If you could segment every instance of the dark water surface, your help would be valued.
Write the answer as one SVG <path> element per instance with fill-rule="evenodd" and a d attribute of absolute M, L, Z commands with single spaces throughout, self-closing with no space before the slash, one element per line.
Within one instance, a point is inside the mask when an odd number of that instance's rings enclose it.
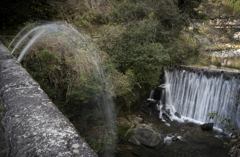
<path fill-rule="evenodd" d="M 181 123 L 176 121 L 171 122 L 171 126 L 168 126 L 163 123 L 159 122 L 158 117 L 149 117 L 149 115 L 143 113 L 138 111 L 135 115 L 140 115 L 144 119 L 144 123 L 152 123 L 154 126 L 154 130 L 166 135 L 167 136 L 172 135 L 176 136 L 180 139 L 176 141 L 172 141 L 170 145 L 166 143 L 162 143 L 154 148 L 142 145 L 138 146 L 134 145 L 127 141 L 117 145 L 115 149 L 108 152 L 108 157 L 167 157 L 227 157 L 231 155 L 228 155 L 230 149 L 224 147 L 224 143 L 229 141 L 228 137 L 224 134 L 215 130 L 211 130 L 207 131 L 201 129 L 200 125 L 190 122 Z M 100 157 L 104 157 L 103 153 Z"/>

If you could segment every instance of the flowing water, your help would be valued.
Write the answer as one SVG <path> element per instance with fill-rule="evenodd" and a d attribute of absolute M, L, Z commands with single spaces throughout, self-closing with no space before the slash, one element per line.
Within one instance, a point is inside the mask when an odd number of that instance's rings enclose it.
<path fill-rule="evenodd" d="M 97 95 L 101 94 L 100 98 L 98 95 L 97 106 L 102 109 L 102 114 L 104 118 L 103 121 L 106 122 L 107 130 L 112 132 L 116 132 L 116 125 L 115 108 L 113 99 L 111 95 L 110 83 L 102 67 L 101 59 L 99 55 L 97 49 L 91 42 L 88 37 L 78 31 L 70 25 L 66 23 L 62 22 L 47 22 L 43 23 L 37 24 L 36 23 L 28 25 L 21 30 L 14 39 L 9 46 L 15 45 L 11 52 L 13 55 L 16 51 L 21 52 L 17 59 L 20 62 L 24 57 L 28 53 L 30 53 L 35 50 L 30 50 L 37 45 L 40 49 L 45 49 L 45 47 L 41 47 L 41 43 L 48 44 L 57 44 L 53 46 L 56 48 L 64 45 L 65 54 L 71 56 L 72 59 L 75 59 L 75 66 L 77 66 L 72 68 L 77 72 L 80 78 L 82 74 L 81 72 L 97 73 L 98 82 L 99 86 L 101 86 L 103 90 L 99 91 L 95 91 Z M 115 138 L 111 139 L 114 140 Z"/>
<path fill-rule="evenodd" d="M 182 68 L 177 68 L 172 71 L 165 71 L 165 75 L 166 83 L 161 86 L 165 86 L 166 100 L 166 106 L 173 106 L 174 108 L 172 112 L 175 112 L 175 110 L 182 115 L 193 119 L 202 122 L 214 122 L 216 127 L 222 127 L 218 120 L 209 120 L 207 114 L 211 112 L 216 111 L 222 116 L 224 116 L 232 120 L 232 124 L 240 129 L 240 104 L 239 106 L 240 98 L 239 96 L 240 92 L 240 83 L 238 78 L 240 74 L 236 73 L 228 73 L 219 71 L 209 70 L 206 69 L 205 71 L 196 69 L 188 67 L 180 67 Z"/>

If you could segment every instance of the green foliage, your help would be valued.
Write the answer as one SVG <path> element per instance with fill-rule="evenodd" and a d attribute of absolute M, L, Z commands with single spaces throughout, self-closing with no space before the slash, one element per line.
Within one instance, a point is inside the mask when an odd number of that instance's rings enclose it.
<path fill-rule="evenodd" d="M 75 17 L 74 15 L 73 24 L 74 22 L 75 26 L 80 27 L 93 27 L 91 26 L 95 24 L 99 25 L 108 23 L 108 16 L 107 16 L 103 14 L 101 14 L 97 12 L 91 11 L 89 11 L 82 14 L 82 15 L 78 13 L 76 13 Z"/>
<path fill-rule="evenodd" d="M 121 140 L 125 140 L 129 138 L 130 138 L 131 134 L 132 133 L 128 133 L 126 136 L 127 131 L 132 127 L 130 126 L 118 126 L 118 133 L 120 136 Z"/>
<path fill-rule="evenodd" d="M 158 26 L 158 22 L 151 20 L 144 20 L 137 24 L 134 22 L 129 23 L 129 25 L 125 26 L 121 26 L 121 28 L 112 28 L 112 26 L 105 27 L 103 30 L 103 35 L 104 35 L 99 44 L 101 49 L 107 53 L 112 58 L 112 62 L 120 74 L 122 78 L 118 77 L 115 81 L 114 86 L 120 84 L 125 88 L 116 88 L 117 104 L 125 104 L 124 108 L 127 108 L 126 112 L 130 111 L 132 105 L 141 97 L 143 98 L 143 93 L 139 94 L 143 86 L 148 88 L 145 90 L 149 90 L 158 84 L 161 71 L 161 64 L 167 59 L 167 55 L 163 54 L 163 46 L 159 43 L 154 43 L 156 40 L 156 35 L 155 30 Z"/>
<path fill-rule="evenodd" d="M 126 90 L 117 90 L 117 104 L 125 104 L 120 111 L 128 112 L 133 109 L 136 102 L 146 96 L 146 92 L 158 85 L 162 67 L 165 66 L 169 67 L 178 64 L 182 64 L 190 57 L 195 57 L 198 53 L 197 48 L 199 44 L 194 35 L 188 35 L 188 37 L 182 35 L 182 30 L 189 25 L 188 18 L 189 18 L 185 12 L 181 13 L 177 5 L 176 1 L 170 0 L 156 1 L 158 0 L 144 0 L 140 2 L 133 0 L 126 1 L 121 1 L 115 2 L 115 7 L 109 14 L 109 24 L 101 29 L 102 37 L 98 43 L 101 49 L 107 53 L 111 58 L 114 65 L 119 72 L 128 77 L 132 85 L 133 86 L 127 86 Z M 187 33 L 191 34 L 192 32 Z"/>
<path fill-rule="evenodd" d="M 47 50 L 45 50 L 41 51 L 38 55 L 40 59 L 40 60 L 50 64 L 51 63 L 57 62 L 58 60 L 58 58 L 54 53 Z"/>
<path fill-rule="evenodd" d="M 240 9 L 240 1 L 238 0 L 226 0 L 227 2 L 227 4 L 228 6 L 233 8 L 235 13 L 239 11 Z"/>
<path fill-rule="evenodd" d="M 191 18 L 195 18 L 200 14 L 194 9 L 197 8 L 198 8 L 202 1 L 203 0 L 178 0 L 178 6 L 182 13 L 187 13 Z"/>
<path fill-rule="evenodd" d="M 116 145 L 116 142 L 117 136 L 115 136 L 115 133 L 111 130 L 104 130 L 103 138 L 101 142 L 102 146 L 100 152 L 104 152 L 103 151 L 111 148 L 111 147 Z"/>
<path fill-rule="evenodd" d="M 221 68 L 221 62 L 219 61 L 215 61 L 214 64 L 217 68 Z"/>
<path fill-rule="evenodd" d="M 98 142 L 92 139 L 88 138 L 87 137 L 86 141 L 89 145 L 94 151 L 94 152 L 98 153 L 101 149 L 101 143 Z"/>
<path fill-rule="evenodd" d="M 117 137 L 112 134 L 108 131 L 105 130 L 103 133 L 102 139 L 100 140 L 99 141 L 99 142 L 90 138 L 86 138 L 86 141 L 89 145 L 95 152 L 99 154 L 110 148 L 116 144 L 115 142 Z"/>
<path fill-rule="evenodd" d="M 180 11 L 177 6 L 174 2 L 173 0 L 164 0 L 160 1 L 156 0 L 146 0 L 139 2 L 140 1 L 130 0 L 129 1 L 125 1 L 117 5 L 115 9 L 111 12 L 109 16 L 110 22 L 112 24 L 118 23 L 119 24 L 128 23 L 133 21 L 138 22 L 136 21 L 141 21 L 148 18 L 152 20 L 157 20 L 162 25 L 166 28 L 173 30 L 181 30 L 183 25 L 188 25 L 188 21 L 187 23 L 188 18 L 186 14 L 180 14 Z M 160 33 L 157 30 L 156 33 Z M 170 32 L 165 32 L 165 33 L 169 33 Z"/>
<path fill-rule="evenodd" d="M 111 12 L 110 15 L 110 21 L 113 23 L 127 23 L 136 20 L 142 20 L 147 17 L 151 12 L 151 8 L 148 8 L 140 3 L 134 3 L 133 1 L 127 2 L 129 1 L 124 1 L 122 4 L 118 5 L 118 7 Z"/>
<path fill-rule="evenodd" d="M 67 114 L 74 113 L 76 119 L 79 115 L 78 113 L 81 108 L 83 104 L 94 103 L 97 99 L 92 99 L 94 94 L 98 87 L 92 83 L 96 79 L 94 74 L 90 75 L 83 75 L 76 80 L 76 72 L 72 69 L 72 65 L 75 62 L 68 62 L 69 60 L 68 55 L 62 56 L 60 52 L 56 53 L 48 50 L 43 50 L 39 52 L 35 49 L 33 53 L 29 53 L 26 58 L 22 62 L 24 66 L 33 78 L 39 83 L 41 87 L 48 95 L 52 100 L 59 108 L 63 113 Z M 75 84 L 73 85 L 74 80 Z M 88 77 L 88 79 L 85 78 Z"/>
<path fill-rule="evenodd" d="M 215 112 L 209 113 L 206 115 L 209 116 L 209 119 L 213 119 L 215 118 L 220 120 L 220 124 L 221 124 L 225 127 L 223 128 L 225 132 L 232 135 L 233 138 L 235 135 L 235 139 L 231 140 L 230 142 L 226 142 L 224 143 L 224 147 L 232 147 L 229 153 L 232 156 L 230 157 L 235 157 L 239 156 L 240 140 L 240 136 L 238 131 L 236 127 L 231 124 L 231 119 L 228 118 L 224 116 L 219 115 L 217 111 L 213 111 Z"/>
<path fill-rule="evenodd" d="M 219 115 L 217 111 L 213 111 L 215 112 L 209 113 L 206 115 L 210 118 L 208 119 L 213 119 L 215 118 L 220 120 L 220 122 L 219 120 L 220 124 L 224 125 L 224 129 L 223 127 L 224 131 L 225 131 L 229 134 L 238 134 L 237 130 L 236 129 L 232 124 L 231 119 L 228 118 L 224 116 Z"/>
<path fill-rule="evenodd" d="M 46 73 L 47 69 L 49 69 L 53 67 L 51 66 L 52 65 L 48 66 L 46 65 L 48 64 L 44 64 L 40 62 L 37 62 L 29 60 L 30 61 L 25 62 L 24 65 L 26 69 L 30 74 L 40 85 L 49 96 L 51 99 L 55 93 L 56 94 L 55 92 L 50 85 L 50 80 L 48 78 L 48 74 Z M 44 70 L 46 71 L 43 71 Z"/>
<path fill-rule="evenodd" d="M 240 1 L 238 0 L 226 0 L 222 8 L 223 10 L 223 12 L 225 15 L 226 16 L 230 19 L 239 19 L 240 15 Z"/>
<path fill-rule="evenodd" d="M 116 64 L 117 68 L 121 73 L 126 74 L 127 71 L 130 70 L 134 73 L 134 76 L 138 84 L 148 84 L 154 86 L 158 81 L 160 73 L 156 74 L 160 70 L 159 67 L 160 63 L 165 60 L 165 56 L 162 52 L 163 46 L 159 43 L 154 43 L 156 40 L 155 28 L 156 30 L 159 24 L 155 21 L 151 20 L 145 20 L 138 24 L 133 23 L 129 23 L 129 26 L 124 29 L 126 30 L 119 35 L 120 36 L 109 38 L 106 36 L 104 37 L 101 46 L 101 48 L 107 52 L 110 56 L 114 57 L 114 63 Z"/>

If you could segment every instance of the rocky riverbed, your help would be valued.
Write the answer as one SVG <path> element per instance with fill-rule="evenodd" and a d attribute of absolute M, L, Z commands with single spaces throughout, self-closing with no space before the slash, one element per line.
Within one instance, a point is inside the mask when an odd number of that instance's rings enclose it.
<path fill-rule="evenodd" d="M 149 115 L 146 111 L 147 109 L 142 107 L 137 111 L 131 115 L 127 116 L 129 118 L 119 117 L 118 120 L 119 125 L 130 126 L 130 129 L 126 132 L 125 136 L 129 138 L 119 143 L 114 150 L 111 150 L 108 152 L 109 156 L 114 155 L 118 157 L 160 157 L 158 156 L 165 157 L 225 157 L 229 156 L 229 152 L 230 148 L 225 148 L 224 143 L 229 141 L 227 136 L 221 132 L 214 130 L 202 130 L 201 125 L 186 121 L 182 123 L 175 121 L 170 122 L 170 126 L 160 120 L 156 114 Z"/>

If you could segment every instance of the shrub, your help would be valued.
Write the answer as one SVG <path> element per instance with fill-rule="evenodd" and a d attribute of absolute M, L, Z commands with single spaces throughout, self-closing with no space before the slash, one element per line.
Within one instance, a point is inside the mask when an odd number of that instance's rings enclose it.
<path fill-rule="evenodd" d="M 164 62 L 167 57 L 163 52 L 163 47 L 160 43 L 154 42 L 156 39 L 155 28 L 156 30 L 158 26 L 158 22 L 151 20 L 143 20 L 139 24 L 131 23 L 124 30 L 120 30 L 122 33 L 118 35 L 106 34 L 103 38 L 100 44 L 102 49 L 108 53 L 113 58 L 117 68 L 121 73 L 126 74 L 127 71 L 130 70 L 134 73 L 136 84 L 148 84 L 154 86 L 158 82 L 160 73 L 160 69 L 159 65 Z M 107 32 L 109 30 L 103 30 Z M 111 38 L 108 37 L 111 36 Z"/>

